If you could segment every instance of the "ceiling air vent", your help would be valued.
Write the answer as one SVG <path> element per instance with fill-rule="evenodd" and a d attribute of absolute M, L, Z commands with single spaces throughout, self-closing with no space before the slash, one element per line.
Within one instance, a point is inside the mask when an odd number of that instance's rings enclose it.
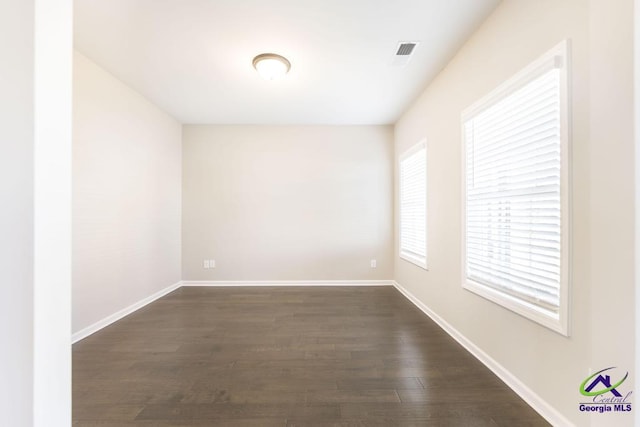
<path fill-rule="evenodd" d="M 398 49 L 396 53 L 396 55 L 400 56 L 411 55 L 413 51 L 417 44 L 417 43 L 408 42 L 406 43 L 400 43 Z"/>
<path fill-rule="evenodd" d="M 399 66 L 403 66 L 407 64 L 412 56 L 419 42 L 399 42 L 397 48 L 396 52 L 393 58 L 392 65 Z"/>

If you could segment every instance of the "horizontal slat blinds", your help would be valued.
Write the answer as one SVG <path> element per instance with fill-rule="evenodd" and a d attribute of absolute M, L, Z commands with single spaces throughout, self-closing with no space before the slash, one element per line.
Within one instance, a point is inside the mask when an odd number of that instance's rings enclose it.
<path fill-rule="evenodd" d="M 490 104 L 463 121 L 466 157 L 466 222 L 466 279 L 487 286 L 550 312 L 557 314 L 560 304 L 561 262 L 561 114 L 560 107 L 561 91 L 560 70 L 554 66 L 549 66 L 518 89 Z"/>
<path fill-rule="evenodd" d="M 402 157 L 400 163 L 400 256 L 426 268 L 426 144 L 420 143 Z"/>

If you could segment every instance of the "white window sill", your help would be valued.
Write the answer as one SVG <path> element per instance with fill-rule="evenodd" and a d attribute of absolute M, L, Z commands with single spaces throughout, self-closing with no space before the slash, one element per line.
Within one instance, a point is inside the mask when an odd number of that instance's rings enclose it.
<path fill-rule="evenodd" d="M 468 279 L 463 282 L 463 288 L 514 312 L 564 336 L 569 336 L 567 321 L 563 317 L 561 311 L 560 315 L 549 312 L 537 306 L 487 286 L 480 284 Z"/>
<path fill-rule="evenodd" d="M 400 258 L 413 264 L 425 270 L 428 270 L 427 266 L 426 259 L 425 259 L 408 254 L 404 253 L 400 253 Z"/>

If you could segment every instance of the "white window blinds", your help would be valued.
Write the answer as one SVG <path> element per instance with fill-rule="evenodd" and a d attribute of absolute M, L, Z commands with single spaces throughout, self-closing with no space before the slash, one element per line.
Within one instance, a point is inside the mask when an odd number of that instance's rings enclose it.
<path fill-rule="evenodd" d="M 466 163 L 465 220 L 465 267 L 466 281 L 492 289 L 534 307 L 552 317 L 557 317 L 561 306 L 563 232 L 563 169 L 562 88 L 562 58 L 554 56 L 506 90 L 483 105 L 476 106 L 473 113 L 465 115 L 463 119 Z"/>
<path fill-rule="evenodd" d="M 426 269 L 426 178 L 426 144 L 424 140 L 409 150 L 401 157 L 400 164 L 400 256 L 405 259 Z"/>

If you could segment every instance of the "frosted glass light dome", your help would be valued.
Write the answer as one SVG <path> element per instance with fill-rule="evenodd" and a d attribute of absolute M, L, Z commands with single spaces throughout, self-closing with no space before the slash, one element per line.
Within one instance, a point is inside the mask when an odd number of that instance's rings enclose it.
<path fill-rule="evenodd" d="M 262 78 L 266 80 L 275 80 L 284 77 L 291 67 L 290 62 L 285 58 L 283 56 L 271 53 L 257 55 L 253 60 L 253 66 Z"/>

